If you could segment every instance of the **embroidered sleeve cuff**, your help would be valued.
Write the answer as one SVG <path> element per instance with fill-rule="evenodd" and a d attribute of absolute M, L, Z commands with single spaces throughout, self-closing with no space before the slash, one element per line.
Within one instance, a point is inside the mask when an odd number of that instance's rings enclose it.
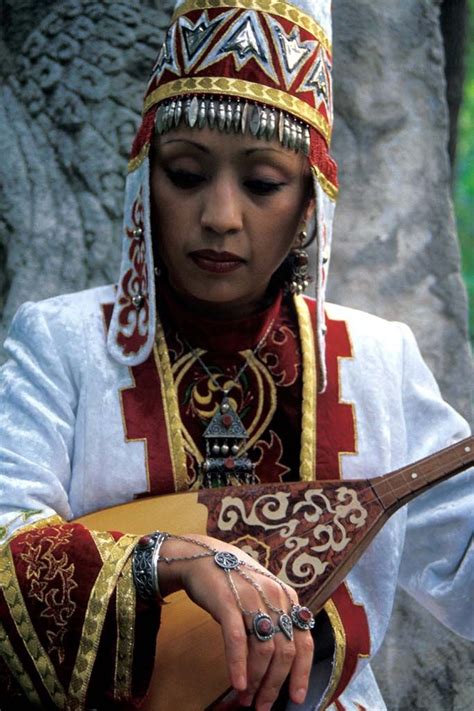
<path fill-rule="evenodd" d="M 113 533 L 99 533 L 91 531 L 78 524 L 68 524 L 55 520 L 24 528 L 0 550 L 0 654 L 8 668 L 12 689 L 19 687 L 30 703 L 46 707 L 72 705 L 79 709 L 109 701 L 136 701 L 145 694 L 151 673 L 159 618 L 159 610 L 141 608 L 137 602 L 131 572 L 131 553 L 138 537 Z"/>

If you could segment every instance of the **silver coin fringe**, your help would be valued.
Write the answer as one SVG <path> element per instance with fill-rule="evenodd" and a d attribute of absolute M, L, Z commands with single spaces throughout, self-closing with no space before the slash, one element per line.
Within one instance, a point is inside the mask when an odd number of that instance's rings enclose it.
<path fill-rule="evenodd" d="M 284 148 L 310 155 L 310 131 L 307 125 L 291 115 L 274 108 L 231 97 L 197 96 L 178 97 L 162 102 L 158 108 L 155 121 L 155 129 L 159 135 L 164 134 L 183 123 L 190 128 L 207 126 L 212 129 L 216 128 L 222 132 L 247 133 L 259 138 L 264 138 L 269 141 L 276 137 Z"/>

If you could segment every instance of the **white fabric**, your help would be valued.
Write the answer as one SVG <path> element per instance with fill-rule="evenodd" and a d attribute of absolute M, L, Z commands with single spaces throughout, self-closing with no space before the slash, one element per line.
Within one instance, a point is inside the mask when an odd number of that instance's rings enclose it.
<path fill-rule="evenodd" d="M 7 535 L 24 523 L 21 513 L 24 509 L 42 510 L 27 522 L 57 513 L 69 519 L 97 509 L 127 501 L 147 488 L 143 442 L 125 442 L 119 391 L 132 385 L 129 369 L 113 360 L 108 353 L 101 304 L 114 302 L 114 288 L 105 287 L 22 306 L 15 318 L 5 346 L 10 358 L 4 367 L 0 388 L 0 533 L 5 526 Z M 388 472 L 468 435 L 467 425 L 440 397 L 437 386 L 421 358 L 410 330 L 402 324 L 392 323 L 350 309 L 328 305 L 331 318 L 347 320 L 355 357 L 341 360 L 341 399 L 356 404 L 358 455 L 343 455 L 343 478 L 366 478 Z M 471 594 L 473 586 L 474 552 L 472 547 L 473 473 L 458 476 L 423 495 L 391 519 L 346 579 L 354 601 L 364 605 L 369 619 L 372 655 L 379 648 L 389 622 L 397 580 L 446 625 L 466 636 L 474 636 Z M 366 658 L 359 662 L 358 675 L 341 698 L 345 708 L 384 708 Z"/>
<path fill-rule="evenodd" d="M 126 180 L 124 210 L 124 217 L 122 229 L 122 250 L 119 285 L 112 299 L 115 303 L 108 335 L 108 350 L 117 363 L 132 367 L 144 362 L 151 353 L 155 337 L 156 305 L 154 270 L 153 242 L 150 218 L 150 159 L 146 157 L 138 169 L 129 173 Z M 140 284 L 138 279 L 132 279 L 129 283 L 130 293 L 123 293 L 124 275 L 131 272 L 136 276 L 134 265 L 135 254 L 131 254 L 129 233 L 134 229 L 132 216 L 134 212 L 134 205 L 140 197 L 144 207 L 143 218 L 145 261 L 147 272 L 146 286 L 142 295 L 146 297 L 147 303 L 147 310 L 143 309 L 138 310 L 132 309 L 129 314 L 127 327 L 123 328 L 119 322 L 119 315 L 122 309 L 122 301 L 128 302 L 132 298 L 132 294 L 138 296 L 140 292 Z M 126 353 L 118 343 L 118 336 L 120 332 L 131 335 L 137 325 L 141 336 L 146 336 L 146 341 L 140 346 L 139 350 Z"/>

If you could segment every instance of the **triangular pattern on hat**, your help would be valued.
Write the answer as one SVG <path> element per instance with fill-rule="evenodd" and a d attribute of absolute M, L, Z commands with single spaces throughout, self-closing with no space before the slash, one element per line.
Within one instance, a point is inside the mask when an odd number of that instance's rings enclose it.
<path fill-rule="evenodd" d="M 153 134 L 157 104 L 160 100 L 160 81 L 165 80 L 165 97 L 193 96 L 192 81 L 181 75 L 179 43 L 187 40 L 189 52 L 186 66 L 191 73 L 206 62 L 211 66 L 214 59 L 219 67 L 222 56 L 233 57 L 237 72 L 240 66 L 238 87 L 244 84 L 242 73 L 246 66 L 252 66 L 252 81 L 255 87 L 255 66 L 266 78 L 260 95 L 270 96 L 269 80 L 280 82 L 280 91 L 271 105 L 290 114 L 295 90 L 303 97 L 312 96 L 315 100 L 307 111 L 317 111 L 320 119 L 310 122 L 310 161 L 313 172 L 316 209 L 317 266 L 316 275 L 317 321 L 316 325 L 319 372 L 318 387 L 324 390 L 326 381 L 324 353 L 325 343 L 324 305 L 337 181 L 335 164 L 328 154 L 328 138 L 332 125 L 331 52 L 331 0 L 296 0 L 291 3 L 262 0 L 186 0 L 177 3 L 176 8 L 182 13 L 168 31 L 148 86 L 143 120 L 134 143 L 126 187 L 120 278 L 108 338 L 108 350 L 117 362 L 132 366 L 141 363 L 149 356 L 154 345 L 156 312 L 152 235 L 150 221 L 149 161 L 148 153 Z M 310 60 L 298 62 L 298 52 L 303 58 L 308 26 L 314 27 L 319 63 L 310 67 Z M 228 19 L 234 12 L 240 24 L 227 27 L 225 32 L 211 31 L 209 24 L 218 14 Z M 210 35 L 202 38 L 202 43 L 191 36 L 183 37 L 181 33 L 201 27 Z M 213 85 L 207 78 L 196 93 L 202 97 L 206 84 Z M 278 60 L 271 54 L 269 43 L 273 33 L 272 52 L 277 50 Z M 189 11 L 193 22 L 182 19 Z M 311 16 L 306 22 L 298 10 Z M 247 93 L 243 93 L 243 101 L 252 101 Z M 210 36 L 219 38 L 213 48 Z M 281 25 L 284 34 L 279 35 L 277 25 Z M 233 84 L 232 96 L 239 96 Z M 290 90 L 292 95 L 285 99 L 285 91 Z M 283 56 L 285 46 L 291 55 Z M 142 234 L 134 232 L 141 224 Z M 252 100 L 258 101 L 258 91 Z"/>

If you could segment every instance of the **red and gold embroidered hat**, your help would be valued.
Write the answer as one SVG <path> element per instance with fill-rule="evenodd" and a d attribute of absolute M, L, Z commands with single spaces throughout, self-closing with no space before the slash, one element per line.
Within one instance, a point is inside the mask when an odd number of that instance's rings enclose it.
<path fill-rule="evenodd" d="M 277 139 L 290 150 L 301 151 L 307 155 L 313 173 L 316 210 L 314 223 L 317 249 L 316 297 L 318 305 L 317 339 L 321 377 L 319 387 L 325 388 L 324 349 L 324 295 L 331 240 L 334 205 L 337 192 L 337 168 L 329 153 L 333 121 L 331 25 L 331 0 L 295 0 L 292 4 L 275 0 L 185 0 L 179 2 L 152 71 L 145 95 L 142 121 L 133 145 L 126 188 L 121 275 L 108 338 L 109 351 L 117 361 L 130 366 L 143 362 L 150 353 L 155 339 L 156 299 L 150 222 L 149 151 L 154 133 L 162 134 L 183 122 L 197 130 L 205 126 L 224 131 L 249 132 L 263 140 Z"/>

